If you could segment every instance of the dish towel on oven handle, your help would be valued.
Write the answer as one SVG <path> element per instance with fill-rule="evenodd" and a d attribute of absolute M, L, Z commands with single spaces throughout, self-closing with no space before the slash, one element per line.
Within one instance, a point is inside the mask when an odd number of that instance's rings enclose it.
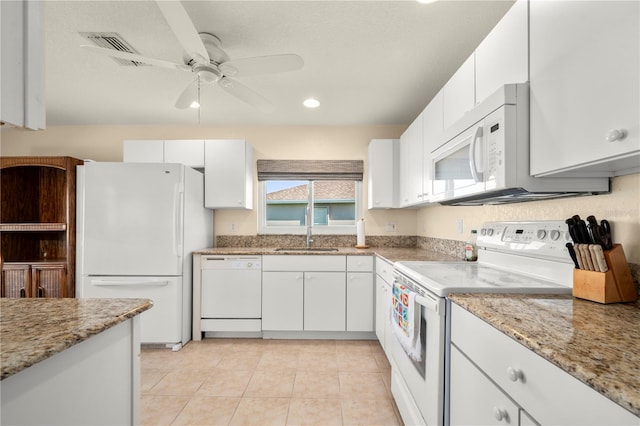
<path fill-rule="evenodd" d="M 421 314 L 420 309 L 415 309 L 416 304 L 415 301 L 416 294 L 399 283 L 393 282 L 392 291 L 391 322 L 393 332 L 408 356 L 417 362 L 422 362 L 420 334 L 420 316 Z"/>

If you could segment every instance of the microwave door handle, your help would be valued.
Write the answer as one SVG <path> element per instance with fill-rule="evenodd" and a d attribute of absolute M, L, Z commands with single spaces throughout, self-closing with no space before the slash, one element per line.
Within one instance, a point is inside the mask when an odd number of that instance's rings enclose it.
<path fill-rule="evenodd" d="M 469 161 L 471 173 L 473 178 L 476 183 L 480 183 L 483 178 L 482 173 L 478 171 L 475 159 L 476 148 L 477 146 L 477 141 L 482 137 L 483 131 L 483 127 L 479 125 L 476 129 L 474 136 L 469 147 Z"/>

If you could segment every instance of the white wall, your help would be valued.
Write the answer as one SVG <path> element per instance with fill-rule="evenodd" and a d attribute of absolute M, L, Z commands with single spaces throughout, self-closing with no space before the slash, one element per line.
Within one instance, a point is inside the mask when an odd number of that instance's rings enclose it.
<path fill-rule="evenodd" d="M 405 126 L 327 127 L 221 127 L 199 126 L 59 126 L 36 132 L 12 128 L 3 128 L 0 132 L 0 154 L 9 156 L 26 155 L 66 155 L 103 161 L 122 161 L 122 139 L 155 139 L 244 138 L 251 142 L 255 149 L 255 159 L 361 159 L 367 161 L 367 145 L 372 138 L 398 138 Z M 592 214 L 599 218 L 607 218 L 612 222 L 614 241 L 623 244 L 627 259 L 635 264 L 640 262 L 640 173 L 613 179 L 612 194 L 495 206 L 468 207 L 454 206 L 435 206 L 414 210 L 375 210 L 362 212 L 367 222 L 367 235 L 416 235 L 459 240 L 466 240 L 470 228 L 477 228 L 486 220 L 563 220 L 575 214 L 585 217 Z M 231 223 L 235 223 L 237 235 L 253 235 L 257 233 L 257 216 L 255 211 L 217 211 L 215 229 L 216 235 L 231 234 Z M 389 220 L 397 223 L 397 231 L 392 234 L 386 232 L 386 224 Z M 464 223 L 463 234 L 457 234 L 456 219 L 462 219 Z M 363 188 L 365 207 L 367 190 L 365 177 Z"/>
<path fill-rule="evenodd" d="M 614 178 L 612 182 L 612 192 L 609 194 L 513 204 L 498 206 L 481 206 L 477 207 L 455 206 L 435 206 L 421 209 L 418 214 L 418 235 L 465 241 L 471 229 L 478 229 L 484 221 L 536 220 L 563 220 L 577 214 L 584 218 L 592 214 L 600 220 L 606 218 L 611 222 L 614 242 L 622 244 L 628 261 L 640 264 L 640 173 Z M 457 231 L 457 219 L 463 220 L 464 228 L 460 235 Z"/>
<path fill-rule="evenodd" d="M 363 160 L 367 168 L 367 146 L 372 138 L 398 138 L 406 126 L 320 127 L 305 126 L 293 127 L 260 127 L 170 126 L 50 126 L 46 130 L 36 132 L 13 128 L 1 128 L 0 154 L 6 156 L 22 156 L 26 155 L 43 156 L 68 156 L 99 161 L 122 161 L 122 140 L 129 139 L 208 139 L 222 138 L 245 139 L 254 146 L 254 159 L 344 159 Z M 366 234 L 371 235 L 416 235 L 416 210 L 385 210 L 367 211 L 367 178 L 363 183 L 364 207 L 363 215 L 366 221 Z M 215 234 L 255 235 L 257 231 L 257 213 L 255 209 L 251 211 L 221 210 L 216 212 Z M 386 225 L 390 220 L 397 223 L 396 232 L 386 233 Z M 257 205 L 257 191 L 254 195 L 254 205 Z M 231 230 L 231 223 L 235 224 L 235 232 Z"/>

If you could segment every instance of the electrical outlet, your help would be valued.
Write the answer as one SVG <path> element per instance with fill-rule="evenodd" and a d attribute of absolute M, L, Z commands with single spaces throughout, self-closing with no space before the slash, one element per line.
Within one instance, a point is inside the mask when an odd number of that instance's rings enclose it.
<path fill-rule="evenodd" d="M 237 228 L 235 223 L 231 223 L 231 224 L 230 228 L 231 232 L 236 232 Z"/>
<path fill-rule="evenodd" d="M 459 234 L 463 234 L 464 230 L 464 226 L 463 219 L 456 219 L 456 223 L 457 233 Z"/>
<path fill-rule="evenodd" d="M 389 232 L 396 232 L 397 228 L 397 226 L 396 222 L 388 222 L 386 226 L 386 231 Z"/>

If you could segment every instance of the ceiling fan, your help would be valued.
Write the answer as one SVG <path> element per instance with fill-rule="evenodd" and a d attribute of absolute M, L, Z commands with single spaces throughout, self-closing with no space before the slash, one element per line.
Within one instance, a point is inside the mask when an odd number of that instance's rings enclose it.
<path fill-rule="evenodd" d="M 187 54 L 184 64 L 146 57 L 133 53 L 83 44 L 81 47 L 96 53 L 155 66 L 191 72 L 197 77 L 182 91 L 174 106 L 183 109 L 200 102 L 200 88 L 205 85 L 216 84 L 230 94 L 242 101 L 266 112 L 273 107 L 268 100 L 231 77 L 236 77 L 292 71 L 301 69 L 304 63 L 301 57 L 295 54 L 285 54 L 246 58 L 231 60 L 221 46 L 220 40 L 212 33 L 198 32 L 180 1 L 156 0 L 156 4 Z"/>

